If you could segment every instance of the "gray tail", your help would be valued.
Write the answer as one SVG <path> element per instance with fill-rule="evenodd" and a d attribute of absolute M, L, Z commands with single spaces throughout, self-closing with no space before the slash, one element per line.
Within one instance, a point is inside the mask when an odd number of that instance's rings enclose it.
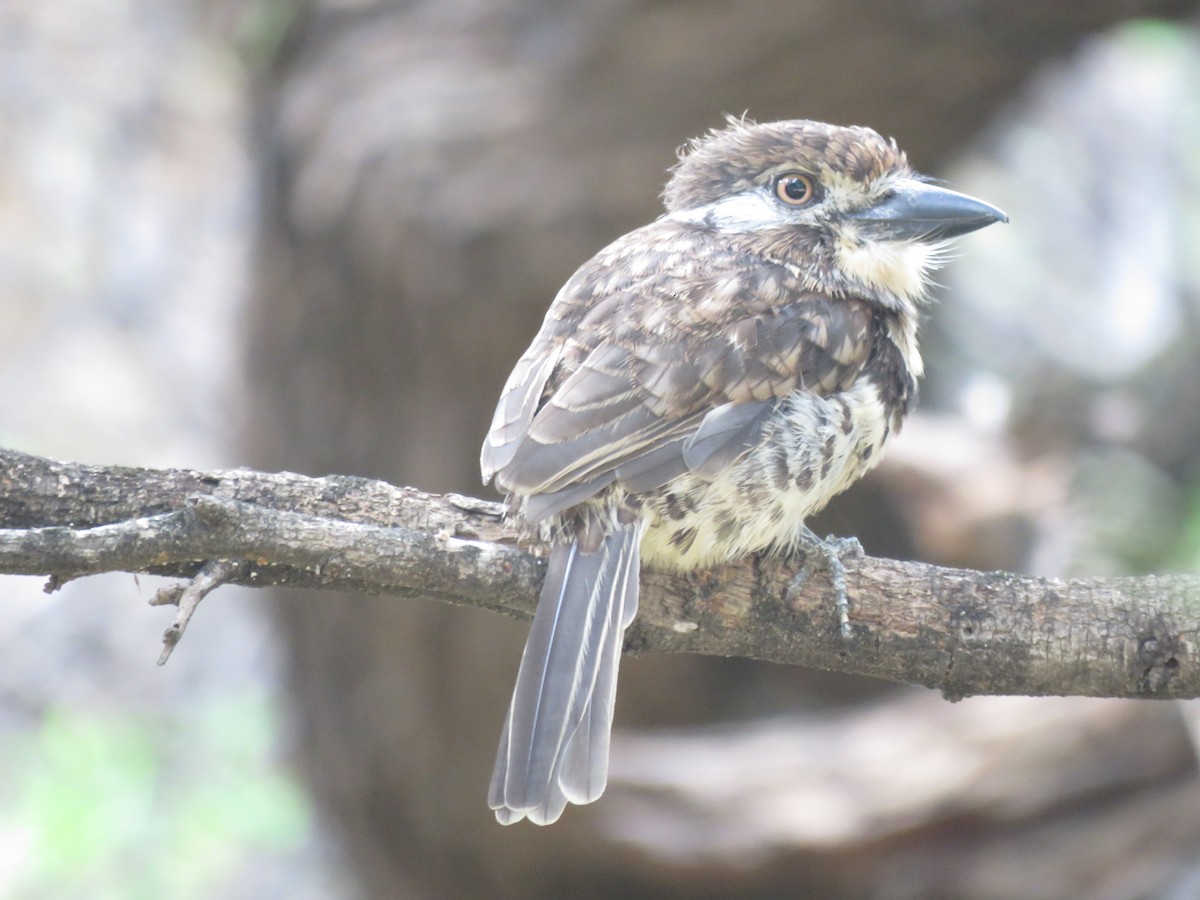
<path fill-rule="evenodd" d="M 635 525 L 607 534 L 596 551 L 584 552 L 575 541 L 552 547 L 546 578 L 524 650 L 491 781 L 488 802 L 502 825 L 526 818 L 538 825 L 556 822 L 568 802 L 583 804 L 596 800 L 606 787 L 613 706 L 624 631 L 637 613 L 640 527 Z"/>

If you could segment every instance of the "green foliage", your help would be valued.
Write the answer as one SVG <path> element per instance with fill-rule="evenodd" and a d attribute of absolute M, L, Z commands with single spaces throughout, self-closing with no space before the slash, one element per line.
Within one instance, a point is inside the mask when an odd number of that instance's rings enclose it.
<path fill-rule="evenodd" d="M 0 789 L 0 897 L 189 898 L 228 896 L 220 887 L 238 881 L 240 867 L 265 854 L 287 854 L 302 846 L 309 832 L 310 813 L 301 791 L 273 757 L 275 719 L 265 698 L 226 697 L 193 711 L 198 718 L 181 727 L 177 723 L 189 710 L 150 715 L 117 710 L 106 713 L 64 708 L 50 711 L 39 728 L 13 734 L 0 748 L 0 769 L 6 774 Z"/>
<path fill-rule="evenodd" d="M 1185 497 L 1186 516 L 1179 544 L 1178 558 L 1176 567 L 1181 571 L 1190 572 L 1200 572 L 1200 471 L 1194 477 Z"/>

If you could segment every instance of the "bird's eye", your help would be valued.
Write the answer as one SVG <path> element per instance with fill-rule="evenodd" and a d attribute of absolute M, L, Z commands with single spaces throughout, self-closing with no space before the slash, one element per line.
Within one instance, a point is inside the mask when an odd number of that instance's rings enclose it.
<path fill-rule="evenodd" d="M 786 204 L 793 206 L 806 206 L 813 202 L 817 195 L 816 184 L 811 176 L 800 173 L 787 173 L 778 177 L 775 184 L 775 193 L 778 199 Z"/>

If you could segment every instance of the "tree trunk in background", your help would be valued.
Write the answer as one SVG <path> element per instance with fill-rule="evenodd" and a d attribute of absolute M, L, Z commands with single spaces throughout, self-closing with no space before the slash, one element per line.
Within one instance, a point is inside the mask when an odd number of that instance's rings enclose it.
<path fill-rule="evenodd" d="M 357 473 L 435 491 L 478 492 L 478 448 L 503 381 L 565 277 L 607 241 L 657 215 L 659 191 L 679 143 L 745 110 L 756 120 L 803 117 L 870 125 L 897 138 L 917 168 L 936 173 L 1016 94 L 1030 72 L 1090 34 L 1135 15 L 1178 15 L 1194 8 L 1182 2 L 922 2 L 690 3 L 425 0 L 421 2 L 311 5 L 296 19 L 256 93 L 256 132 L 263 198 L 248 335 L 249 464 L 311 473 Z M 344 839 L 348 862 L 368 897 L 647 895 L 754 892 L 755 871 L 724 872 L 724 891 L 714 888 L 714 873 L 655 868 L 634 851 L 596 836 L 592 809 L 572 809 L 553 829 L 499 828 L 485 805 L 486 784 L 526 627 L 475 611 L 364 599 L 292 598 L 278 604 L 277 619 L 287 644 L 300 760 L 320 805 Z M 816 684 L 843 697 L 873 693 L 877 686 L 743 663 L 674 658 L 630 661 L 624 666 L 617 724 L 687 722 L 779 710 Z M 792 895 L 837 891 L 835 870 L 815 860 L 786 876 Z M 875 535 L 871 519 L 848 497 L 839 520 L 848 530 Z M 905 554 L 905 546 L 866 538 L 872 552 Z"/>

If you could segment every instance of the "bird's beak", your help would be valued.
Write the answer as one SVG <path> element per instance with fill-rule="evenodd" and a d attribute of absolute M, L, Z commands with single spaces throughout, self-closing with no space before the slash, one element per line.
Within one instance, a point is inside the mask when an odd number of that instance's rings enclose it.
<path fill-rule="evenodd" d="M 1008 217 L 1003 211 L 971 196 L 915 180 L 903 180 L 881 201 L 849 216 L 860 223 L 864 234 L 875 239 L 890 240 L 939 240 L 959 236 L 998 222 L 1008 222 Z"/>

